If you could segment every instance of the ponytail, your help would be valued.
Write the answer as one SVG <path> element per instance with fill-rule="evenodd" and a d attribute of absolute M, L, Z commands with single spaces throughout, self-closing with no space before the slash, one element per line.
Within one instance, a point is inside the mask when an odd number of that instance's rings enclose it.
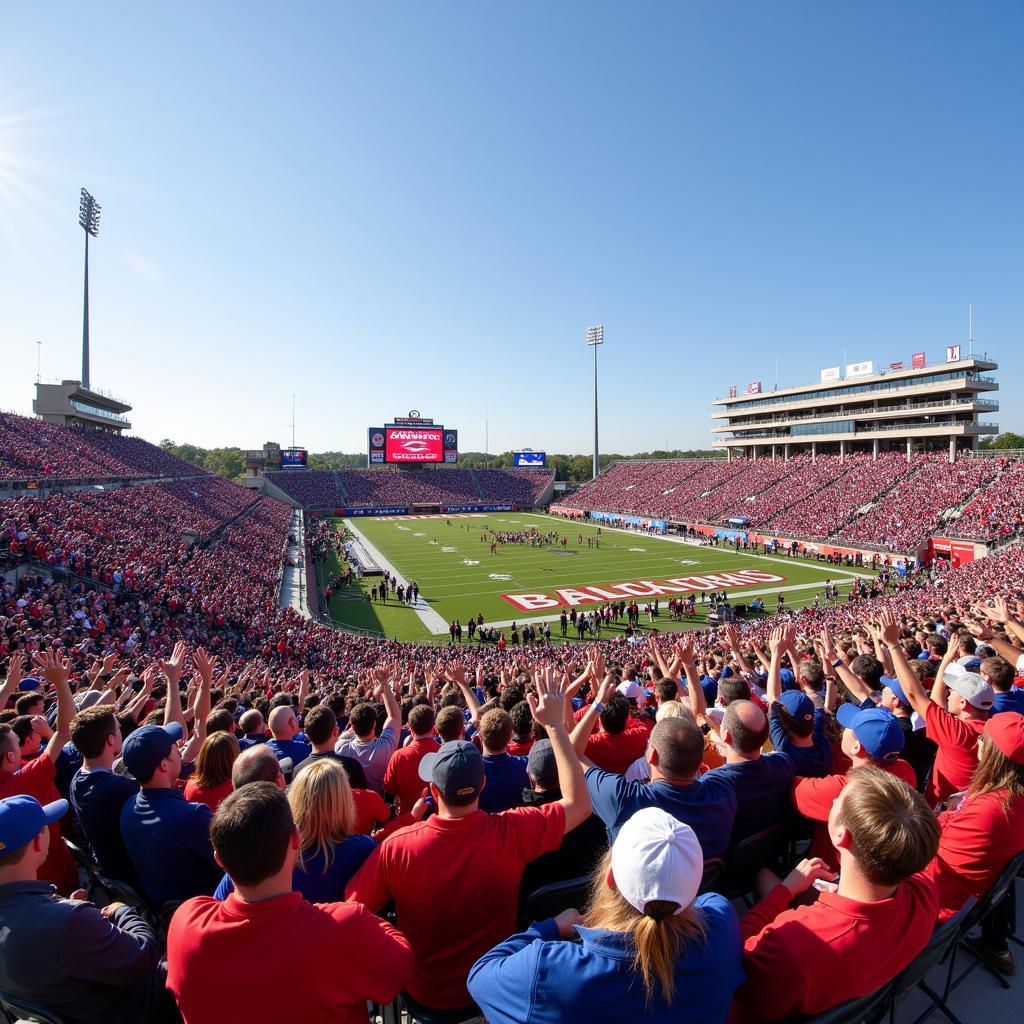
<path fill-rule="evenodd" d="M 585 918 L 585 926 L 627 934 L 632 938 L 635 949 L 633 968 L 642 976 L 648 1010 L 657 995 L 670 1007 L 674 999 L 676 966 L 688 941 L 695 940 L 703 942 L 705 935 L 704 923 L 698 912 L 691 907 L 678 912 L 678 903 L 666 901 L 653 901 L 647 904 L 643 915 L 629 904 L 617 890 L 608 887 L 606 880 L 610 863 L 610 851 L 595 871 L 591 908 Z"/>

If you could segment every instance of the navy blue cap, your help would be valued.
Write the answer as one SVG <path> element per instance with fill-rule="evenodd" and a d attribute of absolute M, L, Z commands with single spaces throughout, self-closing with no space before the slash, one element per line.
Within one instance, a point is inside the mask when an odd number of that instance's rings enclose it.
<path fill-rule="evenodd" d="M 145 726 L 132 732 L 123 743 L 122 758 L 125 766 L 131 775 L 140 780 L 148 780 L 162 761 L 168 757 L 174 744 L 183 737 L 183 729 L 179 723 L 173 721 L 163 726 L 153 725 Z"/>
<path fill-rule="evenodd" d="M 783 691 L 793 689 L 796 685 L 796 679 L 793 671 L 789 668 L 780 668 L 780 683 Z"/>
<path fill-rule="evenodd" d="M 880 761 L 889 761 L 897 758 L 905 745 L 905 735 L 896 718 L 888 710 L 876 707 L 862 710 L 855 704 L 842 704 L 837 711 L 836 718 L 841 725 L 853 731 L 858 741 L 871 758 Z"/>
<path fill-rule="evenodd" d="M 883 687 L 888 687 L 902 704 L 911 707 L 910 701 L 907 698 L 898 679 L 883 675 L 880 680 Z"/>
<path fill-rule="evenodd" d="M 795 720 L 810 721 L 814 719 L 814 704 L 801 690 L 790 689 L 782 692 L 777 700 Z"/>
<path fill-rule="evenodd" d="M 436 753 L 428 753 L 420 760 L 419 773 L 422 780 L 432 782 L 446 802 L 462 806 L 471 803 L 479 794 L 484 784 L 484 764 L 481 754 L 473 743 L 462 739 L 443 743 Z"/>
<path fill-rule="evenodd" d="M 40 681 L 37 677 L 29 676 L 21 680 L 18 687 L 19 692 L 25 692 L 32 691 L 45 688 L 40 686 Z"/>
<path fill-rule="evenodd" d="M 42 806 L 34 797 L 22 794 L 0 800 L 0 856 L 5 856 L 27 845 L 48 825 L 57 821 L 68 811 L 68 801 L 61 799 Z"/>

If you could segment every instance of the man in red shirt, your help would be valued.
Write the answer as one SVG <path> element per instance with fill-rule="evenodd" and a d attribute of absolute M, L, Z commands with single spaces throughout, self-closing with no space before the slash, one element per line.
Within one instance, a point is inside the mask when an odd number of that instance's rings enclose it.
<path fill-rule="evenodd" d="M 842 751 L 852 763 L 852 770 L 859 767 L 874 766 L 895 775 L 914 788 L 916 777 L 912 766 L 899 757 L 905 742 L 905 736 L 894 715 L 882 708 L 858 709 L 854 704 L 844 704 L 837 710 L 836 719 L 844 728 L 841 744 Z M 794 805 L 801 814 L 816 822 L 811 850 L 812 857 L 818 857 L 835 870 L 839 865 L 839 855 L 830 838 L 828 822 L 833 804 L 850 779 L 849 773 L 831 775 L 820 778 L 797 778 L 794 782 L 792 797 Z"/>
<path fill-rule="evenodd" d="M 350 882 L 345 896 L 376 911 L 394 899 L 399 925 L 410 941 L 416 957 L 416 969 L 405 995 L 411 1009 L 455 1010 L 472 1006 L 466 983 L 470 968 L 483 953 L 515 931 L 518 891 L 525 865 L 542 854 L 558 849 L 566 832 L 585 821 L 591 809 L 580 765 L 572 749 L 564 722 L 566 694 L 549 667 L 537 674 L 538 697 L 528 696 L 536 720 L 547 729 L 555 755 L 561 799 L 538 807 L 523 807 L 489 815 L 478 808 L 484 781 L 484 760 L 474 745 L 465 741 L 446 742 L 436 754 L 425 755 L 420 772 L 431 771 L 430 791 L 438 813 L 385 839 Z"/>
<path fill-rule="evenodd" d="M 352 903 L 309 904 L 291 886 L 300 840 L 286 796 L 273 782 L 254 782 L 235 792 L 221 804 L 210 828 L 216 857 L 231 878 L 235 889 L 223 902 L 204 896 L 189 899 L 174 912 L 167 940 L 168 988 L 174 993 L 186 1024 L 217 1024 L 237 1018 L 239 994 L 250 989 L 253 977 L 287 977 L 288 985 L 263 985 L 244 1015 L 255 1024 L 291 1020 L 366 1024 L 366 1001 L 389 1003 L 412 975 L 412 953 L 406 937 L 363 907 Z"/>
<path fill-rule="evenodd" d="M 937 884 L 939 895 L 939 922 L 952 917 L 970 896 L 982 898 L 1012 858 L 1024 849 L 1024 716 L 1012 711 L 993 716 L 985 727 L 981 759 L 964 799 L 956 809 L 947 811 L 939 817 L 941 832 L 937 856 L 927 873 Z M 1000 905 L 983 923 L 981 941 L 975 943 L 975 950 L 1001 973 L 1013 974 L 1016 966 L 1007 946 L 1008 929 L 1004 907 Z"/>
<path fill-rule="evenodd" d="M 56 726 L 42 753 L 22 766 L 18 737 L 8 725 L 0 725 L 0 799 L 20 794 L 32 796 L 44 806 L 60 799 L 55 783 L 56 763 L 64 744 L 69 741 L 75 710 L 74 700 L 68 682 L 71 662 L 52 649 L 35 655 L 34 661 L 40 675 L 53 685 L 57 699 L 57 713 Z M 78 887 L 77 869 L 61 837 L 60 826 L 55 822 L 49 826 L 50 840 L 48 854 L 39 871 L 38 880 L 52 883 L 63 895 L 68 895 Z M 9 673 L 9 677 L 20 672 L 20 664 L 15 673 Z"/>
<path fill-rule="evenodd" d="M 393 753 L 386 768 L 383 784 L 385 792 L 396 797 L 396 813 L 400 815 L 411 813 L 412 807 L 423 793 L 424 785 L 419 775 L 420 762 L 425 754 L 437 752 L 440 745 L 434 738 L 435 712 L 429 705 L 417 705 L 410 710 L 407 722 L 411 735 L 411 741 Z"/>
<path fill-rule="evenodd" d="M 950 642 L 933 686 L 930 699 L 916 673 L 912 671 L 905 652 L 899 642 L 900 628 L 891 610 L 885 609 L 879 615 L 882 628 L 882 639 L 888 651 L 903 691 L 914 710 L 925 719 L 927 735 L 939 746 L 925 796 L 933 806 L 956 792 L 967 789 L 978 765 L 981 737 L 994 700 L 993 687 L 978 674 L 965 671 L 953 662 L 960 652 L 957 637 Z"/>
<path fill-rule="evenodd" d="M 623 775 L 631 764 L 645 754 L 653 725 L 650 721 L 633 716 L 628 699 L 620 693 L 616 693 L 604 704 L 596 700 L 581 715 L 572 735 L 573 743 L 580 755 L 604 771 Z M 592 732 L 600 720 L 601 731 L 597 733 Z"/>
<path fill-rule="evenodd" d="M 809 890 L 815 881 L 833 876 L 830 868 L 818 859 L 805 860 L 741 919 L 741 931 L 745 941 L 743 965 L 748 979 L 736 993 L 731 1020 L 734 1024 L 775 1021 L 816 1015 L 844 1001 L 873 992 L 907 966 L 931 939 L 938 905 L 936 886 L 920 872 L 935 855 L 939 837 L 938 823 L 921 796 L 895 776 L 870 766 L 856 769 L 834 803 L 829 821 L 830 838 L 839 851 L 840 871 L 837 892 L 822 892 L 814 903 L 790 908 L 791 901 Z"/>

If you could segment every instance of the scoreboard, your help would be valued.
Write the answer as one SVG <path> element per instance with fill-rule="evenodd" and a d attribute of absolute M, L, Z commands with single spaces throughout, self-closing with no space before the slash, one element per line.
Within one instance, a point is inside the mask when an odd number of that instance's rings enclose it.
<path fill-rule="evenodd" d="M 411 413 L 408 417 L 396 417 L 394 422 L 378 427 L 371 427 L 368 431 L 368 465 L 390 464 L 409 465 L 446 463 L 455 464 L 458 459 L 458 440 L 457 431 Z"/>

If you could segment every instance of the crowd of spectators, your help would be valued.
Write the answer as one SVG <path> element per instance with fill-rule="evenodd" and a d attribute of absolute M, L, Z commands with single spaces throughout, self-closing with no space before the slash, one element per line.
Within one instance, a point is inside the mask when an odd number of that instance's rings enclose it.
<path fill-rule="evenodd" d="M 969 502 L 951 535 L 987 539 L 1015 532 L 1024 511 L 1016 493 L 1022 470 L 1009 468 L 1020 464 L 1004 460 L 961 457 L 951 465 L 944 453 L 914 455 L 909 465 L 903 453 L 871 455 L 796 457 L 786 463 L 783 459 L 638 461 L 617 463 L 561 503 L 567 507 L 724 526 L 731 517 L 742 516 L 755 528 L 904 552 L 942 525 L 945 512 Z M 874 505 L 863 515 L 857 515 L 865 505 Z"/>
<path fill-rule="evenodd" d="M 518 468 L 478 469 L 470 471 L 477 481 L 481 495 L 486 502 L 500 504 L 512 504 L 529 507 L 535 506 L 542 498 L 554 478 L 553 470 Z"/>
<path fill-rule="evenodd" d="M 206 472 L 141 439 L 108 432 L 64 427 L 9 413 L 0 413 L 0 480 L 76 479 L 98 481 L 126 478 L 136 479 L 196 476 Z"/>
<path fill-rule="evenodd" d="M 9 927 L 0 938 L 0 990 L 76 1020 L 215 1021 L 230 1017 L 252 972 L 287 970 L 288 987 L 276 986 L 246 1012 L 257 1019 L 365 1019 L 365 1004 L 401 997 L 414 1019 L 485 1013 L 488 1020 L 622 1019 L 775 1021 L 810 1015 L 881 987 L 924 948 L 936 926 L 987 890 L 1024 842 L 1024 693 L 1013 681 L 1024 665 L 1024 553 L 1016 547 L 956 569 L 937 567 L 872 600 L 632 645 L 619 640 L 517 652 L 424 648 L 345 637 L 276 608 L 277 577 L 291 509 L 262 498 L 143 597 L 26 577 L 4 585 L 0 615 L 0 708 L 0 843 L 0 904 Z M 738 881 L 758 902 L 740 918 L 707 869 L 748 837 L 774 827 L 761 871 Z M 100 869 L 139 890 L 137 906 L 79 892 L 61 833 L 93 851 Z M 592 873 L 591 896 L 534 920 L 522 879 L 534 887 Z M 973 948 L 996 971 L 1012 970 L 1006 907 L 999 906 Z M 792 815 L 814 835 L 807 858 L 782 864 Z M 937 816 L 931 809 L 963 789 L 967 796 Z M 29 957 L 46 934 L 53 956 Z"/>
<path fill-rule="evenodd" d="M 1018 532 L 1024 523 L 1024 462 L 1017 460 L 1000 460 L 1000 473 L 965 506 L 956 520 L 949 524 L 946 534 L 951 537 L 968 539 L 997 540 Z"/>
<path fill-rule="evenodd" d="M 338 491 L 336 472 L 328 470 L 308 470 L 297 470 L 266 471 L 265 475 L 267 480 L 305 508 L 316 509 L 331 509 L 346 506 L 348 496 Z"/>
<path fill-rule="evenodd" d="M 940 528 L 944 514 L 967 501 L 977 489 L 983 488 L 993 480 L 999 471 L 1000 465 L 997 459 L 960 457 L 952 464 L 942 452 L 919 457 L 913 473 L 880 500 L 865 514 L 839 531 L 835 539 L 847 543 L 864 543 L 894 551 L 905 551 L 912 548 L 930 533 Z"/>

